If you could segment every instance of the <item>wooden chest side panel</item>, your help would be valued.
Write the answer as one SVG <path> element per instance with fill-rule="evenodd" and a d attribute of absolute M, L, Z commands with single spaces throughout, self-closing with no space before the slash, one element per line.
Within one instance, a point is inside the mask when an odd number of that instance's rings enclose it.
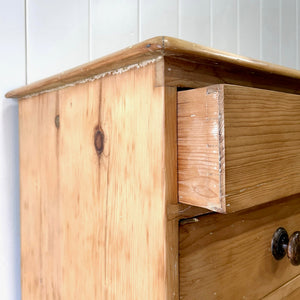
<path fill-rule="evenodd" d="M 173 260 L 178 256 L 178 226 L 167 220 L 167 204 L 177 204 L 176 188 L 168 192 L 166 186 L 176 186 L 176 177 L 169 178 L 168 174 L 176 167 L 176 145 L 173 141 L 176 137 L 176 93 L 170 89 L 167 93 L 163 87 L 156 87 L 155 77 L 157 65 L 153 63 L 142 68 L 130 70 L 124 73 L 105 77 L 95 81 L 63 89 L 20 101 L 21 197 L 22 255 L 22 299 L 29 299 L 174 299 L 178 299 L 178 265 Z M 164 113 L 172 107 L 173 119 L 166 120 Z M 174 134 L 166 140 L 166 133 L 172 126 Z M 164 151 L 173 152 L 170 162 Z M 170 100 L 165 103 L 165 96 Z"/>
<path fill-rule="evenodd" d="M 299 196 L 294 196 L 278 201 L 250 210 L 227 215 L 217 214 L 212 214 L 182 222 L 180 226 L 179 259 L 180 271 L 180 299 L 259 299 L 281 286 L 296 276 L 300 274 L 299 268 L 292 266 L 286 257 L 277 262 L 272 256 L 270 248 L 273 234 L 278 227 L 284 227 L 291 234 L 300 228 L 300 213 Z"/>
<path fill-rule="evenodd" d="M 25 100 L 19 103 L 20 165 L 20 195 L 21 201 L 20 205 L 21 225 L 21 271 L 22 299 L 45 299 L 50 298 L 57 299 L 61 297 L 62 278 L 61 265 L 61 246 L 62 238 L 60 225 L 61 203 L 59 196 L 59 149 L 58 141 L 59 137 L 54 122 L 58 108 L 57 93 L 51 93 Z"/>

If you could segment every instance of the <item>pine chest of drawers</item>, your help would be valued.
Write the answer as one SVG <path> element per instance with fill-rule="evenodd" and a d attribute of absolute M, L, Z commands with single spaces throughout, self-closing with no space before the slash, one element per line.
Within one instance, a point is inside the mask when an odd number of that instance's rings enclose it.
<path fill-rule="evenodd" d="M 300 72 L 222 52 L 168 37 L 157 37 L 98 60 L 10 92 L 6 96 L 19 98 L 21 211 L 22 299 L 223 299 L 298 299 L 300 292 L 300 267 L 294 266 L 298 261 L 298 232 L 300 225 Z"/>

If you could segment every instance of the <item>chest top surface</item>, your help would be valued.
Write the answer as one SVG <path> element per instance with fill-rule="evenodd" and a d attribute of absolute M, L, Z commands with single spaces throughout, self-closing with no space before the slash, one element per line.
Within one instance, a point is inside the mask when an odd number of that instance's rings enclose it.
<path fill-rule="evenodd" d="M 6 94 L 6 98 L 22 98 L 35 94 L 99 78 L 108 74 L 110 75 L 121 71 L 125 71 L 131 68 L 143 66 L 145 63 L 157 60 L 163 58 L 167 63 L 177 67 L 186 71 L 184 76 L 189 76 L 189 74 L 198 73 L 200 68 L 203 74 L 208 74 L 217 80 L 212 79 L 207 83 L 223 83 L 238 84 L 277 90 L 282 90 L 293 93 L 300 94 L 300 71 L 277 65 L 221 51 L 171 37 L 166 37 L 160 36 L 142 42 L 104 57 L 52 76 L 13 90 Z M 164 72 L 165 80 L 165 85 L 170 85 L 185 86 L 174 79 L 174 72 L 167 72 L 172 68 L 165 68 L 160 71 Z M 194 84 L 186 84 L 187 86 L 194 87 L 200 85 Z M 243 83 L 239 78 L 244 78 Z"/>

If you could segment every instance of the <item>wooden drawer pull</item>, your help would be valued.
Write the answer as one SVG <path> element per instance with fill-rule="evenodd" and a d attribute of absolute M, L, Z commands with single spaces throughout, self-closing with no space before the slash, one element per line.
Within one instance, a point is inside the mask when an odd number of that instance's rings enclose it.
<path fill-rule="evenodd" d="M 272 253 L 275 259 L 278 260 L 282 259 L 285 255 L 286 254 L 291 263 L 291 264 L 296 266 L 300 264 L 300 231 L 295 232 L 289 237 L 287 232 L 284 228 L 280 227 L 274 233 L 271 245 Z"/>

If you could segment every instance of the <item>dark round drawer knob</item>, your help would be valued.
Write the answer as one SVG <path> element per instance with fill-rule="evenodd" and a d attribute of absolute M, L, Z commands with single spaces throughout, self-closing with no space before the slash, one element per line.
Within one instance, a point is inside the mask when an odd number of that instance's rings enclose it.
<path fill-rule="evenodd" d="M 300 231 L 295 232 L 289 237 L 287 232 L 284 228 L 280 227 L 274 233 L 271 245 L 272 254 L 276 260 L 280 260 L 281 259 L 287 254 L 288 259 L 290 260 L 291 264 L 296 266 L 300 264 Z"/>
<path fill-rule="evenodd" d="M 300 231 L 296 231 L 290 236 L 288 245 L 287 250 L 287 256 L 292 264 L 296 266 L 300 264 Z"/>

